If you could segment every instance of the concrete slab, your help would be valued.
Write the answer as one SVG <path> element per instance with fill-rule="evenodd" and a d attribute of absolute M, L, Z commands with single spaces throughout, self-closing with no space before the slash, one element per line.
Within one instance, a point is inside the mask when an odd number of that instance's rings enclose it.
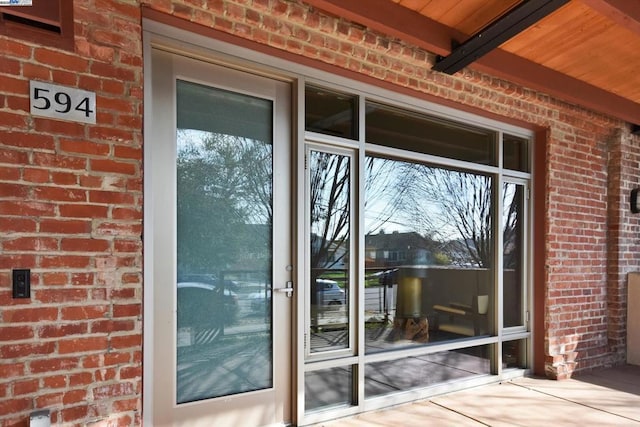
<path fill-rule="evenodd" d="M 640 367 L 631 365 L 600 370 L 568 380 L 558 381 L 536 378 L 522 378 L 507 382 L 480 387 L 386 409 L 315 425 L 317 427 L 393 427 L 416 426 L 484 426 L 507 427 L 521 426 L 525 427 L 542 426 L 567 427 L 608 426 L 640 426 Z"/>
<path fill-rule="evenodd" d="M 596 410 L 604 413 L 613 414 L 626 420 L 627 423 L 632 422 L 640 423 L 640 384 L 630 384 L 624 389 L 639 389 L 634 393 L 614 388 L 625 384 L 620 382 L 616 382 L 612 379 L 603 379 L 603 383 L 610 383 L 608 387 L 588 381 L 592 376 L 585 376 L 584 378 L 558 381 L 525 378 L 514 381 L 513 384 L 565 401 L 567 406 L 582 407 L 589 410 Z M 583 417 L 590 412 L 582 412 Z"/>
<path fill-rule="evenodd" d="M 591 426 L 595 425 L 618 426 L 628 426 L 634 421 L 623 416 L 588 406 L 531 388 L 516 383 L 506 382 L 506 383 L 491 385 L 440 397 L 432 398 L 433 402 L 451 410 L 455 410 L 486 425 L 498 427 L 517 426 Z M 528 386 L 538 385 L 535 383 Z"/>
<path fill-rule="evenodd" d="M 354 417 L 317 424 L 314 427 L 394 427 L 417 426 L 440 426 L 473 427 L 484 426 L 479 422 L 471 419 L 461 414 L 439 406 L 429 401 L 422 401 L 420 402 L 407 404 L 384 410 L 365 413 Z"/>

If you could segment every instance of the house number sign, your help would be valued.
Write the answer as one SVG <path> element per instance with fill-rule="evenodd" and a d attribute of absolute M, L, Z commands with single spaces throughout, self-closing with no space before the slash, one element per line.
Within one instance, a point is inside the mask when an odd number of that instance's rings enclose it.
<path fill-rule="evenodd" d="M 30 83 L 30 111 L 32 115 L 51 118 L 78 122 L 96 124 L 96 99 L 95 92 L 90 92 L 74 88 L 56 85 L 48 83 L 32 80 Z"/>

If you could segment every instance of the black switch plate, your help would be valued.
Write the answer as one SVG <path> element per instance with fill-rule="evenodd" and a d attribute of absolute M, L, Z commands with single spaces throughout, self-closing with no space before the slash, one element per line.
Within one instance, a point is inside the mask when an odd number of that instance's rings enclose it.
<path fill-rule="evenodd" d="M 13 279 L 13 298 L 30 298 L 30 269 L 12 269 Z"/>

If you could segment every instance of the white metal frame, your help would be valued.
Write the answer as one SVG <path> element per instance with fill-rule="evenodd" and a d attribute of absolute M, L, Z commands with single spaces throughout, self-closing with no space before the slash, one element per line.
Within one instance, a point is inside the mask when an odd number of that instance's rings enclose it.
<path fill-rule="evenodd" d="M 151 47 L 158 46 L 193 57 L 202 57 L 213 62 L 227 64 L 258 74 L 291 81 L 294 89 L 294 137 L 292 183 L 295 204 L 293 209 L 294 241 L 301 242 L 305 237 L 304 188 L 304 142 L 324 143 L 357 150 L 357 165 L 362 164 L 365 156 L 364 125 L 364 107 L 365 99 L 379 102 L 496 131 L 501 142 L 503 132 L 529 139 L 531 160 L 534 132 L 519 127 L 353 80 L 225 42 L 149 20 L 143 18 L 145 70 L 145 86 L 149 88 L 153 70 L 150 65 Z M 304 132 L 304 87 L 307 82 L 360 96 L 360 140 L 352 141 Z M 328 413 L 304 414 L 304 392 L 305 350 L 301 334 L 305 331 L 304 308 L 305 296 L 298 292 L 294 296 L 296 303 L 292 328 L 293 338 L 293 392 L 294 400 L 293 419 L 299 426 L 333 417 L 352 414 L 451 391 L 456 387 L 446 384 L 365 401 L 362 391 L 357 395 L 358 406 Z M 326 360 L 313 363 L 316 368 L 353 364 L 358 370 L 358 390 L 364 390 L 364 362 L 386 360 L 424 353 L 422 348 L 364 356 L 364 335 L 356 333 L 355 355 L 335 360 Z M 153 282 L 153 271 L 150 265 L 153 255 L 152 218 L 145 209 L 145 254 L 144 345 L 148 350 L 153 344 L 154 322 L 148 318 L 153 308 L 153 287 L 146 285 Z M 500 168 L 424 155 L 419 155 L 422 160 L 430 163 L 471 169 L 490 173 L 502 180 L 523 180 L 532 189 L 532 173 L 506 171 Z M 498 344 L 503 339 L 532 339 L 533 325 L 532 321 L 522 330 L 503 330 L 497 322 L 497 336 L 475 339 L 468 345 Z M 154 404 L 150 391 L 154 386 L 152 358 L 144 351 L 144 382 L 143 415 L 145 422 L 150 424 L 149 417 Z M 523 375 L 522 371 L 502 371 L 498 364 L 497 375 L 489 378 L 475 378 L 458 383 L 457 387 L 466 387 Z M 533 286 L 529 245 L 525 246 L 527 297 L 526 309 L 533 313 Z M 149 135 L 148 127 L 154 114 L 149 93 L 145 90 L 145 135 Z M 403 152 L 389 147 L 369 146 L 365 149 L 376 153 L 403 157 Z M 305 250 L 294 245 L 294 266 L 303 266 L 305 262 Z M 363 296 L 356 290 L 358 305 L 351 312 L 356 315 L 358 326 L 364 322 L 364 314 L 357 308 L 362 306 Z M 363 221 L 361 214 L 354 230 L 358 232 L 358 248 L 364 248 Z M 294 268 L 294 283 L 303 283 L 307 274 L 304 268 Z M 359 250 L 357 257 L 356 278 L 364 268 L 364 252 Z M 445 345 L 429 346 L 429 350 L 440 351 L 460 347 L 459 343 Z M 154 197 L 150 182 L 145 179 L 145 204 Z M 527 245 L 532 243 L 533 220 L 526 223 Z M 356 207 L 361 213 L 364 203 L 363 194 L 358 190 Z M 145 149 L 145 166 L 153 162 L 152 150 Z M 498 307 L 501 303 L 501 278 L 497 278 Z M 534 200 L 529 200 L 527 208 L 528 219 L 533 211 Z M 500 348 L 496 345 L 495 354 L 497 362 L 501 356 Z M 363 169 L 358 167 L 359 180 L 363 181 Z M 533 362 L 533 350 L 529 350 L 528 361 Z"/>

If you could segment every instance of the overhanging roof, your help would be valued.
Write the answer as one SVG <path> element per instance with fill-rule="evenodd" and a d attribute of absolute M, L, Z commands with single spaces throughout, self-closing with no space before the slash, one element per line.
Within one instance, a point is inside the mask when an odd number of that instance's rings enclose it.
<path fill-rule="evenodd" d="M 640 124 L 640 0 L 571 0 L 570 2 L 521 32 L 469 65 L 478 70 L 554 96 L 566 101 L 636 124 Z M 419 46 L 437 55 L 446 56 L 452 52 L 452 41 L 464 41 L 521 2 L 516 0 L 368 0 L 305 0 L 309 5 Z"/>

